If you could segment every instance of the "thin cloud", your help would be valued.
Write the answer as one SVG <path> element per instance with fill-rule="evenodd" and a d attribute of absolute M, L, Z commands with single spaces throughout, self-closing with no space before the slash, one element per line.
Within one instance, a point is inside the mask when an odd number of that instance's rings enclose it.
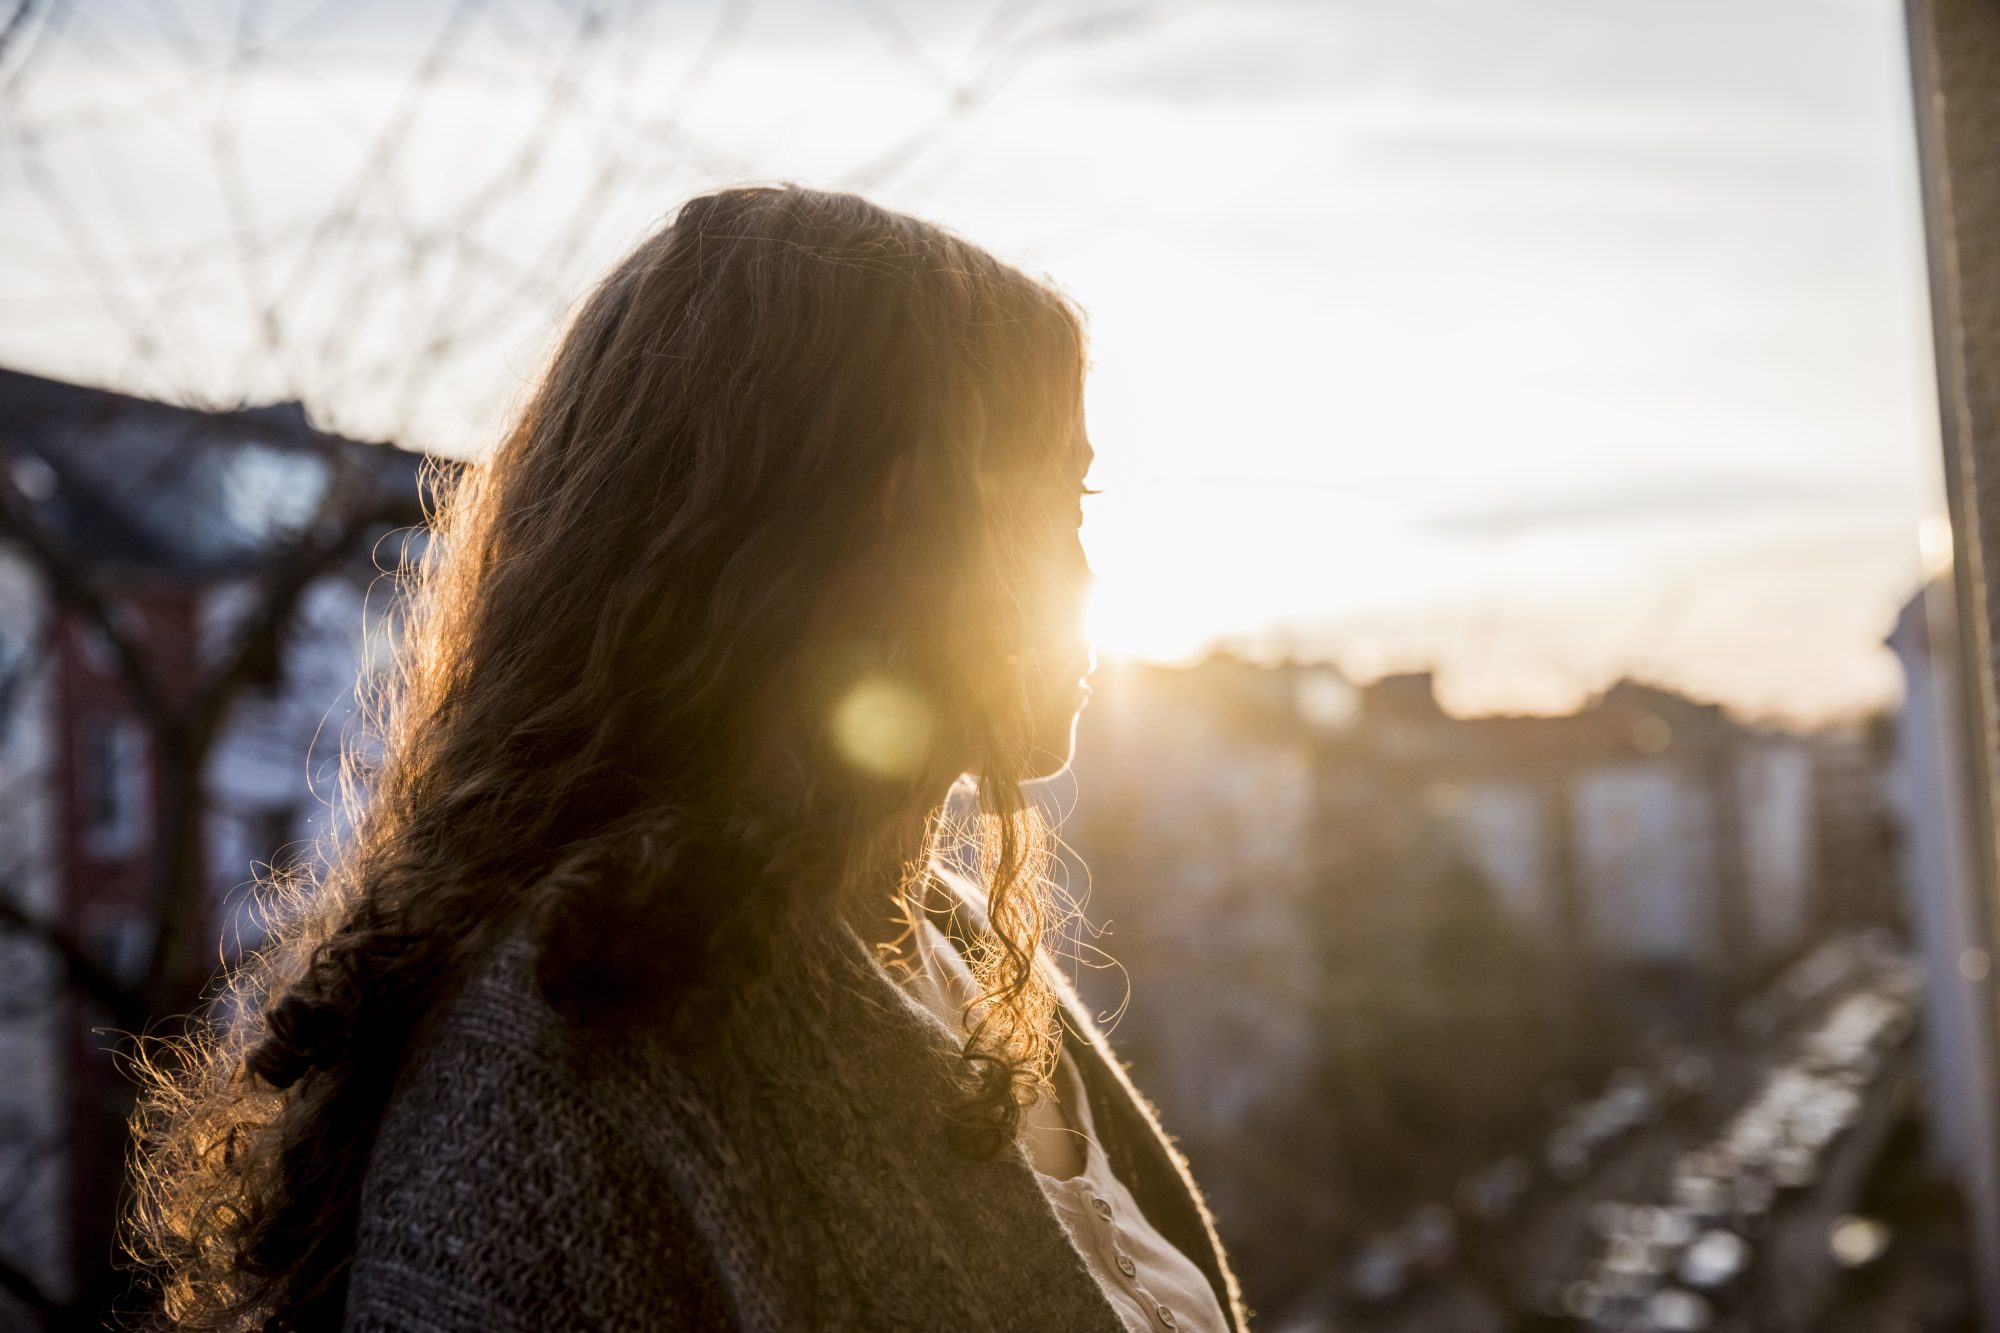
<path fill-rule="evenodd" d="M 1414 530 L 1442 539 L 1486 542 L 1510 540 L 1532 534 L 1653 521 L 1676 521 L 1760 512 L 1777 513 L 1821 512 L 1880 508 L 1879 496 L 1850 487 L 1818 486 L 1782 477 L 1678 476 L 1653 482 L 1543 496 L 1498 506 L 1455 509 L 1427 514 L 1412 521 Z"/>

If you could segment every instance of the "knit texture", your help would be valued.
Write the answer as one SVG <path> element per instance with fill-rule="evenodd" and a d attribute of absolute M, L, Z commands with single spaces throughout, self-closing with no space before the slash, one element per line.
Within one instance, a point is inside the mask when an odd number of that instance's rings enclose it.
<path fill-rule="evenodd" d="M 959 1096 L 952 1034 L 888 975 L 850 927 L 837 925 L 746 995 L 715 1041 L 694 1052 L 671 1049 L 646 1027 L 581 1028 L 552 1010 L 534 984 L 532 946 L 519 936 L 500 946 L 427 1026 L 399 1075 L 371 1154 L 348 1289 L 346 1328 L 434 1333 L 628 1329 L 1036 1329 L 1120 1332 L 1124 1326 L 1049 1203 L 1019 1142 L 989 1161 L 964 1161 L 948 1145 L 944 1112 Z M 1109 1161 L 1157 1229 L 1202 1268 L 1237 1330 L 1247 1326 L 1236 1283 L 1189 1171 L 1075 997 L 1059 980 L 1067 1035 Z"/>

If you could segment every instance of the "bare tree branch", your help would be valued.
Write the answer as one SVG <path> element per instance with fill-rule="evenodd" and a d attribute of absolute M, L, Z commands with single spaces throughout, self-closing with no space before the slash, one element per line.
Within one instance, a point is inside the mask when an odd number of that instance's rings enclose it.
<path fill-rule="evenodd" d="M 22 494 L 9 471 L 0 467 L 0 537 L 10 538 L 26 550 L 39 571 L 46 577 L 57 602 L 80 616 L 105 638 L 118 665 L 121 680 L 141 708 L 159 717 L 171 716 L 176 710 L 149 660 L 119 620 L 114 605 L 102 594 L 82 565 L 58 544 L 32 517 L 32 502 Z"/>
<path fill-rule="evenodd" d="M 0 61 L 4 61 L 9 50 L 24 31 L 35 7 L 36 0 L 17 0 L 15 7 L 3 26 L 0 26 Z"/>
<path fill-rule="evenodd" d="M 57 957 L 68 984 L 106 1009 L 121 1026 L 134 1031 L 143 1028 L 150 1017 L 135 990 L 102 965 L 78 939 L 55 924 L 37 918 L 19 906 L 6 886 L 0 886 L 0 930 L 25 935 L 37 941 Z"/>
<path fill-rule="evenodd" d="M 34 1277 L 19 1267 L 0 1258 L 0 1294 L 11 1299 L 29 1312 L 45 1330 L 75 1326 L 78 1321 L 70 1309 L 46 1293 Z"/>

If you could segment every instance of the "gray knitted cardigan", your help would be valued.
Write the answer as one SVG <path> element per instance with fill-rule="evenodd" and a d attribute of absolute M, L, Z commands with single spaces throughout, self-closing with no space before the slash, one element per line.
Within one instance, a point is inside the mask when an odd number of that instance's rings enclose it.
<path fill-rule="evenodd" d="M 424 1029 L 396 1082 L 367 1167 L 344 1327 L 416 1333 L 655 1329 L 1123 1330 L 1119 1318 L 1046 1198 L 1018 1142 L 993 1160 L 964 1161 L 948 1146 L 941 1109 L 955 1097 L 956 1044 L 946 1028 L 893 980 L 851 927 L 823 926 L 821 945 L 753 989 L 711 1050 L 670 1053 L 641 1027 L 615 1034 L 566 1024 L 532 983 L 532 948 L 518 938 L 500 947 Z M 1074 995 L 1063 985 L 1066 1057 L 1076 1061 L 1108 1159 L 1154 1226 L 1202 1269 L 1238 1333 L 1247 1323 L 1236 1281 L 1192 1176 Z"/>

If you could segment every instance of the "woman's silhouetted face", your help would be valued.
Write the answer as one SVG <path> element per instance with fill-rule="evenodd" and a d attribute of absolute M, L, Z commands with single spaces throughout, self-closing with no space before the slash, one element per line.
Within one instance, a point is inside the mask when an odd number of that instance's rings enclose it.
<path fill-rule="evenodd" d="M 1036 734 L 1036 777 L 1058 775 L 1072 760 L 1076 719 L 1090 692 L 1086 680 L 1094 667 L 1094 656 L 1084 625 L 1092 575 L 1081 539 L 1083 482 L 1094 454 L 1082 429 L 1062 494 L 1052 498 L 1047 508 L 1051 520 L 1044 535 L 1045 547 L 1038 553 L 1033 584 L 1038 601 L 1034 622 L 1042 628 L 1022 665 L 1038 722 Z"/>

